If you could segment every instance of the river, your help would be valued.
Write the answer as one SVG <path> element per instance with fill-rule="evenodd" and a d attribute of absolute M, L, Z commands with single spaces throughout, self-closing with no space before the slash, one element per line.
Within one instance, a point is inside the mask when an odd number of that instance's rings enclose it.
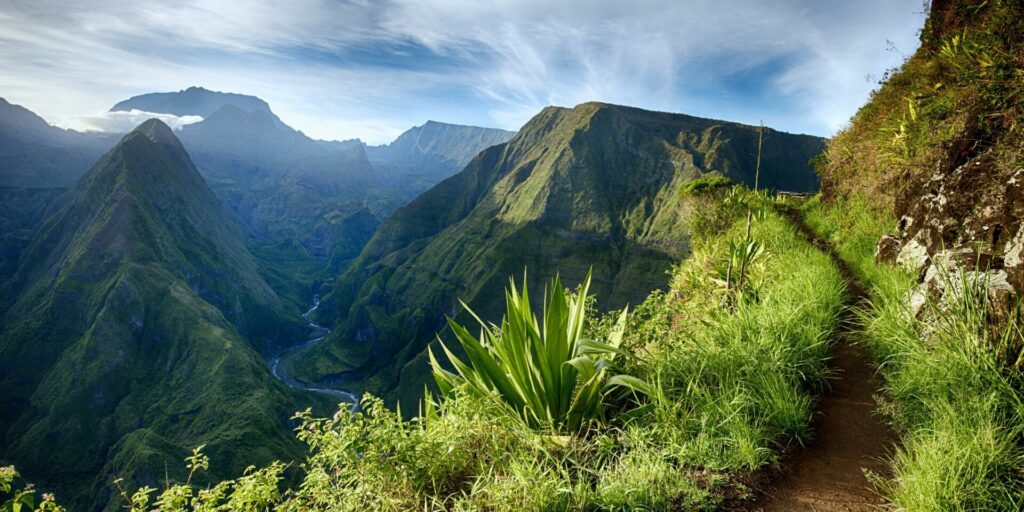
<path fill-rule="evenodd" d="M 338 398 L 343 402 L 353 404 L 354 407 L 358 405 L 358 397 L 354 394 L 337 388 L 307 386 L 297 380 L 289 374 L 289 364 L 281 364 L 287 361 L 299 351 L 322 342 L 331 331 L 327 328 L 320 325 L 310 320 L 310 316 L 317 310 L 320 304 L 319 297 L 314 296 L 312 307 L 302 315 L 312 330 L 316 333 L 313 338 L 298 343 L 290 347 L 272 359 L 270 365 L 273 375 L 285 384 L 292 388 L 329 395 Z"/>

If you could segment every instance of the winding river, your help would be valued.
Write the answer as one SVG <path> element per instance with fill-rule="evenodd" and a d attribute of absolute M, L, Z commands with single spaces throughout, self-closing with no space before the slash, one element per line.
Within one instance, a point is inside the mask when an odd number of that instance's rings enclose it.
<path fill-rule="evenodd" d="M 270 365 L 273 375 L 285 384 L 292 388 L 329 395 L 338 398 L 343 402 L 358 405 L 358 397 L 354 394 L 337 388 L 307 386 L 300 382 L 290 375 L 288 362 L 290 358 L 300 351 L 323 341 L 331 331 L 327 328 L 320 325 L 310 320 L 310 316 L 317 310 L 320 304 L 319 297 L 314 296 L 312 307 L 302 315 L 312 330 L 316 333 L 313 338 L 304 341 L 290 347 L 272 359 Z"/>

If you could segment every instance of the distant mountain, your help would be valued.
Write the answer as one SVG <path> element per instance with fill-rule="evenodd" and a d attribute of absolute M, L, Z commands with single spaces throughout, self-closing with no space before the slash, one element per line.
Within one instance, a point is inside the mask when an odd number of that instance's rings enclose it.
<path fill-rule="evenodd" d="M 290 240 L 302 247 L 307 254 L 326 266 L 333 264 L 327 260 L 331 254 L 349 253 L 349 259 L 355 256 L 368 238 L 363 224 L 353 233 L 337 233 L 351 225 L 332 223 L 339 217 L 364 208 L 376 215 L 382 215 L 404 202 L 401 194 L 382 186 L 361 144 L 356 141 L 328 142 L 314 140 L 282 123 L 272 112 L 261 110 L 246 111 L 233 105 L 225 105 L 201 122 L 183 127 L 178 134 L 213 189 L 246 223 L 251 234 L 260 240 L 281 242 Z M 359 245 L 354 249 L 336 250 L 329 246 L 331 241 Z M 370 231 L 378 224 L 375 218 Z"/>
<path fill-rule="evenodd" d="M 66 189 L 60 188 L 36 188 L 0 187 L 0 282 L 9 278 L 16 272 L 21 254 L 31 241 L 36 230 L 50 212 L 57 210 L 62 203 Z"/>
<path fill-rule="evenodd" d="M 194 115 L 207 117 L 227 105 L 232 105 L 246 112 L 260 111 L 270 113 L 270 107 L 265 101 L 254 96 L 213 91 L 194 86 L 177 92 L 152 93 L 135 96 L 114 105 L 109 111 L 122 111 L 139 110 L 147 112 L 172 114 L 178 116 Z"/>
<path fill-rule="evenodd" d="M 61 203 L 61 194 L 74 184 L 105 150 L 116 141 L 116 136 L 64 130 L 53 126 L 29 110 L 0 98 L 0 280 L 9 278 L 15 271 L 22 252 L 27 246 L 40 222 Z"/>
<path fill-rule="evenodd" d="M 116 136 L 103 134 L 83 133 L 56 128 L 29 110 L 0 98 L 0 187 L 70 187 L 106 149 L 116 141 Z"/>
<path fill-rule="evenodd" d="M 481 151 L 491 146 L 504 143 L 516 133 L 498 129 L 458 125 L 429 121 L 422 126 L 415 127 L 405 132 L 389 145 L 367 146 L 367 154 L 370 160 L 386 179 L 395 186 L 403 189 L 411 198 L 462 169 Z"/>
<path fill-rule="evenodd" d="M 299 337 L 299 309 L 284 304 L 260 275 L 257 262 L 245 245 L 243 232 L 205 183 L 179 141 L 165 124 L 153 119 L 129 133 L 82 178 L 63 207 L 38 230 L 16 275 L 4 285 L 4 306 L 0 313 L 0 432 L 0 452 L 37 482 L 58 490 L 80 510 L 103 507 L 114 475 L 128 476 L 133 486 L 161 484 L 166 470 L 175 476 L 187 451 L 206 442 L 219 475 L 237 474 L 247 465 L 297 453 L 287 416 L 297 408 L 293 393 L 272 377 L 259 351 L 267 351 L 283 338 Z"/>
<path fill-rule="evenodd" d="M 406 132 L 393 143 L 385 146 L 366 146 L 357 140 L 335 141 L 315 140 L 283 123 L 262 100 L 255 97 L 213 92 L 195 86 L 181 92 L 148 94 L 118 103 L 112 110 L 135 108 L 160 113 L 204 115 L 204 121 L 182 127 L 177 133 L 211 187 L 244 220 L 254 236 L 262 240 L 293 240 L 329 270 L 340 268 L 360 251 L 377 224 L 362 214 L 345 223 L 338 220 L 364 209 L 379 220 L 432 185 L 460 170 L 479 150 L 508 139 L 511 132 L 430 122 Z"/>
<path fill-rule="evenodd" d="M 571 109 L 547 107 L 508 142 L 484 150 L 461 172 L 434 187 L 386 218 L 360 255 L 336 283 L 337 327 L 329 342 L 320 345 L 297 366 L 298 376 L 309 381 L 338 380 L 413 404 L 429 377 L 424 352 L 444 323 L 444 315 L 459 315 L 458 298 L 496 322 L 504 300 L 502 289 L 509 276 L 528 269 L 531 289 L 542 290 L 541 282 L 560 272 L 565 283 L 576 284 L 593 266 L 595 291 L 601 308 L 616 308 L 643 300 L 652 290 L 667 286 L 667 269 L 688 252 L 688 220 L 694 206 L 679 196 L 680 186 L 694 178 L 719 174 L 745 184 L 753 184 L 759 130 L 752 126 L 590 102 Z M 823 139 L 766 129 L 761 181 L 763 187 L 802 191 L 815 191 L 818 180 L 808 161 L 822 150 Z"/>

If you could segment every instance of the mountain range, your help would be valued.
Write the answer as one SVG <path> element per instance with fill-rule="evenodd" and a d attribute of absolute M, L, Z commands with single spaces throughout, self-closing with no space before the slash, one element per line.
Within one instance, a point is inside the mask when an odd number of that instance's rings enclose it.
<path fill-rule="evenodd" d="M 298 376 L 310 382 L 328 382 L 372 391 L 395 401 L 414 403 L 429 378 L 425 349 L 443 327 L 445 315 L 462 317 L 459 298 L 492 321 L 498 321 L 504 302 L 503 288 L 509 276 L 527 274 L 531 289 L 541 290 L 544 281 L 556 273 L 574 286 L 592 269 L 595 277 L 592 287 L 604 310 L 638 303 L 652 291 L 667 285 L 669 267 L 689 253 L 688 221 L 695 207 L 678 193 L 683 184 L 700 177 L 721 176 L 753 187 L 758 147 L 758 127 L 598 103 L 586 103 L 571 109 L 548 107 L 528 122 L 509 142 L 485 149 L 460 173 L 442 182 L 386 218 L 358 257 L 338 279 L 332 298 L 337 328 L 328 343 L 315 346 L 297 367 Z M 817 189 L 817 178 L 809 162 L 824 146 L 821 138 L 765 130 L 760 186 L 804 193 Z"/>
<path fill-rule="evenodd" d="M 202 116 L 203 121 L 183 126 L 177 134 L 191 155 L 199 171 L 219 198 L 239 217 L 260 250 L 291 261 L 308 284 L 320 278 L 310 276 L 337 271 L 358 254 L 381 219 L 420 192 L 461 169 L 477 151 L 510 138 L 512 132 L 431 122 L 409 130 L 390 145 L 368 146 L 358 140 L 336 141 L 314 140 L 284 123 L 261 98 L 192 87 L 178 92 L 143 94 L 115 104 L 110 111 L 138 110 L 151 113 Z M 0 209 L 0 237 L 8 242 L 0 259 L 0 276 L 11 273 L 34 225 L 22 226 L 27 219 L 42 219 L 44 201 L 33 200 L 39 195 L 57 198 L 61 194 L 28 189 L 60 189 L 72 186 L 97 158 L 116 141 L 117 135 L 79 132 L 55 128 L 25 108 L 0 100 L 0 191 L 10 199 L 10 208 Z"/>
<path fill-rule="evenodd" d="M 293 460 L 300 448 L 291 433 L 290 414 L 309 406 L 325 412 L 333 399 L 303 389 L 315 387 L 376 392 L 394 402 L 418 399 L 427 379 L 425 352 L 448 315 L 461 318 L 460 297 L 489 319 L 497 319 L 505 280 L 526 271 L 532 288 L 558 271 L 573 286 L 593 267 L 599 309 L 620 308 L 666 286 L 668 268 L 689 253 L 689 218 L 703 205 L 678 193 L 687 182 L 716 175 L 752 186 L 757 155 L 758 127 L 598 103 L 545 108 L 518 132 L 428 122 L 379 147 L 357 141 L 319 141 L 289 127 L 259 98 L 190 88 L 184 91 L 137 96 L 113 108 L 204 117 L 175 131 L 154 118 L 121 137 L 59 130 L 19 106 L 0 104 L 0 139 L 13 149 L 0 172 L 0 234 L 4 242 L 0 271 L 0 453 L 45 487 L 55 489 L 78 509 L 97 510 L 110 504 L 112 477 L 125 476 L 134 486 L 154 485 L 194 447 L 206 443 L 215 479 L 239 474 L 246 465 L 276 459 Z M 823 139 L 766 129 L 760 183 L 767 188 L 812 192 L 818 184 L 808 160 L 821 151 Z M 317 321 L 335 328 L 323 343 L 308 343 L 310 326 L 301 314 L 315 295 L 322 295 Z M 289 359 L 289 384 L 276 379 L 267 363 L 302 345 Z"/>
<path fill-rule="evenodd" d="M 58 488 L 71 503 L 82 508 L 100 508 L 108 501 L 111 481 L 118 474 L 137 484 L 156 485 L 192 447 L 204 443 L 219 454 L 214 474 L 236 474 L 249 464 L 297 453 L 298 445 L 290 434 L 289 414 L 306 403 L 322 404 L 320 397 L 303 397 L 272 378 L 262 355 L 279 343 L 303 335 L 298 307 L 281 299 L 262 277 L 261 268 L 246 246 L 242 229 L 205 183 L 180 142 L 165 124 L 152 119 L 126 135 L 70 190 L 63 206 L 40 226 L 25 253 L 17 273 L 4 284 L 4 295 L 11 301 L 2 314 L 0 334 L 0 409 L 0 450 L 45 484 Z"/>

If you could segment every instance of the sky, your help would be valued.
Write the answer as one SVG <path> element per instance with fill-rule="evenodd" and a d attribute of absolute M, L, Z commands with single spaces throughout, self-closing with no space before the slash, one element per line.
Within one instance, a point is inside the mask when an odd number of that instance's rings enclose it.
<path fill-rule="evenodd" d="M 54 125 L 82 130 L 117 130 L 135 118 L 105 112 L 116 102 L 138 94 L 180 90 L 191 86 L 260 96 L 284 122 L 320 140 L 359 138 L 370 143 L 383 143 L 428 120 L 517 130 L 545 105 L 571 106 L 591 100 L 768 126 L 785 131 L 829 136 L 841 129 L 873 90 L 884 71 L 897 66 L 916 49 L 926 10 L 921 0 L 822 1 L 818 0 L 343 0 L 75 0 L 0 0 L 0 96 L 35 112 Z"/>

